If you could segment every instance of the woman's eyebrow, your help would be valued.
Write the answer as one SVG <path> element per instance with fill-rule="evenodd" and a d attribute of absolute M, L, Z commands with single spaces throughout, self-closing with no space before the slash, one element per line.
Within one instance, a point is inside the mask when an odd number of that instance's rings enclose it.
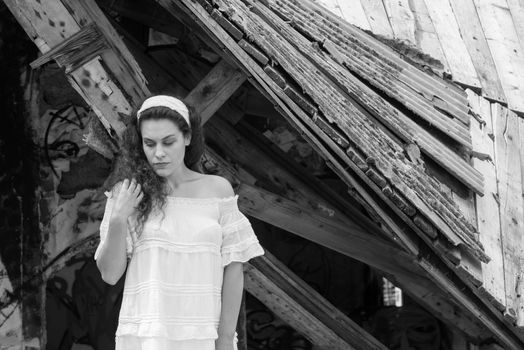
<path fill-rule="evenodd" d="M 175 134 L 171 134 L 169 135 L 168 135 L 162 138 L 162 140 L 164 140 L 171 137 L 176 137 L 176 135 Z M 147 137 L 143 137 L 144 140 L 153 141 L 154 141 L 154 140 Z"/>

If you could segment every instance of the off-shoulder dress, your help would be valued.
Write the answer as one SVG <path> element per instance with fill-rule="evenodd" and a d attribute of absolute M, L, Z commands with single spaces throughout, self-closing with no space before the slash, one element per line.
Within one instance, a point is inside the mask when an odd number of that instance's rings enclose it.
<path fill-rule="evenodd" d="M 264 253 L 248 219 L 238 208 L 238 195 L 225 198 L 204 198 L 168 197 L 164 213 L 152 213 L 145 223 L 141 234 L 138 238 L 131 218 L 128 222 L 128 231 L 126 239 L 128 262 L 118 327 L 115 336 L 116 350 L 214 350 L 221 309 L 221 296 L 224 267 L 233 261 L 245 262 Z M 111 193 L 107 192 L 108 199 L 100 229 L 100 243 L 95 253 L 96 260 L 107 234 L 113 203 Z"/>

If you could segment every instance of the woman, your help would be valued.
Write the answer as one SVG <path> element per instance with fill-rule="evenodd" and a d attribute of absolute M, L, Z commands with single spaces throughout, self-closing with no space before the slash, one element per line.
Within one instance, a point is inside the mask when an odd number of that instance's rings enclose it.
<path fill-rule="evenodd" d="M 129 259 L 116 338 L 116 349 L 178 350 L 195 349 L 236 350 L 236 327 L 243 286 L 243 274 L 242 263 L 264 253 L 247 219 L 238 209 L 237 198 L 229 182 L 222 177 L 203 174 L 197 171 L 203 148 L 202 132 L 199 118 L 180 100 L 170 96 L 161 95 L 147 98 L 137 113 L 137 118 L 127 129 L 123 138 L 123 165 L 119 166 L 117 176 L 120 180 L 108 194 L 105 213 L 100 228 L 100 243 L 94 256 L 104 281 L 114 285 L 123 274 Z"/>

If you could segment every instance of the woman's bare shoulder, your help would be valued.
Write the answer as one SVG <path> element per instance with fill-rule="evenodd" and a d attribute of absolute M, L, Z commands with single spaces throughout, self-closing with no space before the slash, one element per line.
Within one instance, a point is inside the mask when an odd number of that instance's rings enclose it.
<path fill-rule="evenodd" d="M 222 176 L 206 174 L 205 177 L 205 181 L 210 193 L 210 197 L 214 197 L 223 198 L 234 196 L 235 193 L 229 180 Z"/>

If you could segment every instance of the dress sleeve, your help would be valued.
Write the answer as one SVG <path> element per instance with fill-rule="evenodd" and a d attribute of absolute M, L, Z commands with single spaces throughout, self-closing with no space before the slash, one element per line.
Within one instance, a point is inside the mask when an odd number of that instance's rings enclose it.
<path fill-rule="evenodd" d="M 109 221 L 111 217 L 114 201 L 112 197 L 112 192 L 109 191 L 104 193 L 107 197 L 104 214 L 103 218 L 100 225 L 100 241 L 94 255 L 94 259 L 97 260 L 100 254 L 101 248 L 105 241 L 107 234 L 109 226 Z M 126 251 L 127 259 L 131 258 L 133 250 L 133 241 L 132 234 L 129 228 L 129 222 L 127 226 L 126 243 Z"/>
<path fill-rule="evenodd" d="M 263 255 L 264 251 L 258 240 L 248 219 L 239 209 L 237 204 L 238 198 L 238 194 L 233 197 L 228 198 L 220 202 L 220 223 L 222 230 L 222 243 L 221 247 L 222 265 L 225 266 L 232 262 L 246 262 L 250 259 L 257 256 Z"/>

